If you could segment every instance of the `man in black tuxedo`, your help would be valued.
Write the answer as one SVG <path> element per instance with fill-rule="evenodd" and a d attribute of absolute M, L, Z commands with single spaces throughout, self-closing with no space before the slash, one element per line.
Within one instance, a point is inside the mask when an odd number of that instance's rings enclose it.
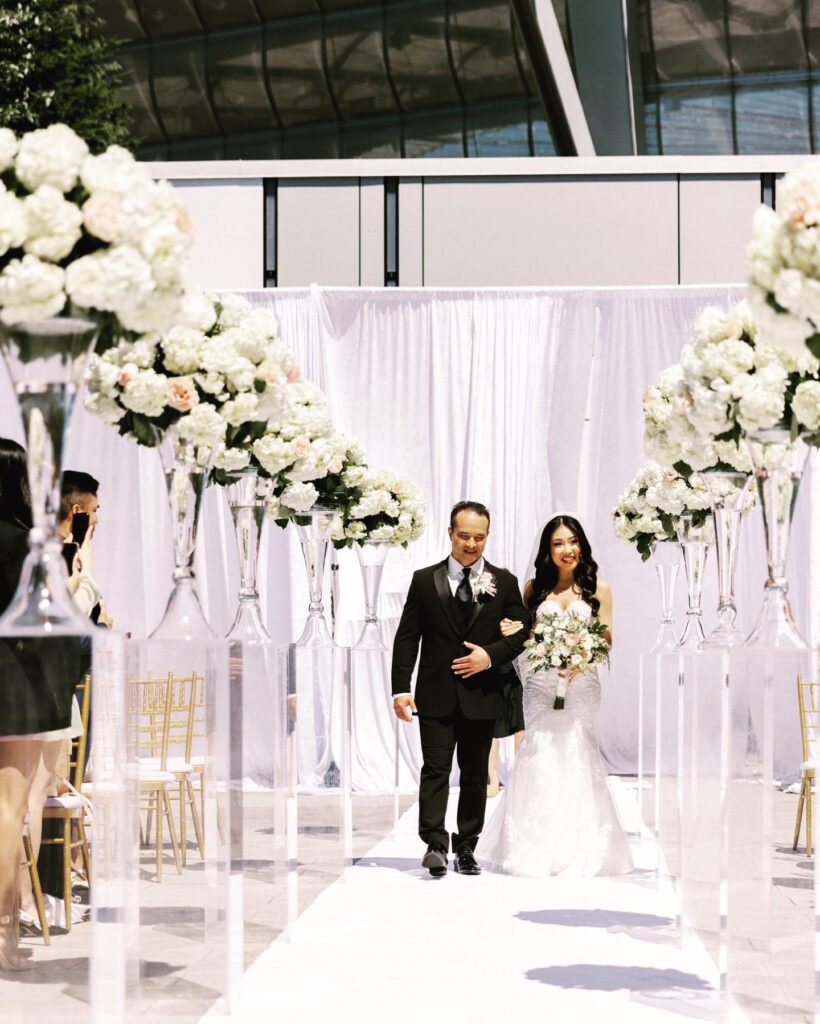
<path fill-rule="evenodd" d="M 445 829 L 449 782 L 454 751 L 460 768 L 460 791 L 456 832 L 452 838 L 456 871 L 466 874 L 481 873 L 473 853 L 485 819 L 488 761 L 496 719 L 504 714 L 501 667 L 523 652 L 526 630 L 502 637 L 500 626 L 502 619 L 528 621 L 518 585 L 514 575 L 485 561 L 483 555 L 490 527 L 490 512 L 479 502 L 463 501 L 452 509 L 449 532 L 452 552 L 444 562 L 418 570 L 413 577 L 394 642 L 392 666 L 392 688 L 395 714 L 406 722 L 418 713 L 423 756 L 419 800 L 419 834 L 428 847 L 421 864 L 436 876 L 446 874 L 449 837 Z M 409 690 L 420 643 L 421 653 L 414 697 Z"/>

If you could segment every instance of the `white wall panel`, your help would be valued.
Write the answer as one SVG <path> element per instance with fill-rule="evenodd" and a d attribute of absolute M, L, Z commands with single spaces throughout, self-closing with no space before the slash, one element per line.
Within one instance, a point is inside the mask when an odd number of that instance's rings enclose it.
<path fill-rule="evenodd" d="M 385 210 L 384 183 L 383 179 L 362 178 L 361 182 L 360 211 L 360 285 L 368 287 L 380 287 L 384 285 L 385 277 Z"/>
<path fill-rule="evenodd" d="M 680 283 L 687 284 L 730 283 L 745 281 L 744 249 L 751 235 L 752 216 L 761 199 L 760 176 L 731 175 L 718 178 L 707 176 L 682 177 L 680 181 Z"/>
<path fill-rule="evenodd" d="M 398 267 L 399 285 L 405 287 L 418 287 L 429 283 L 425 280 L 423 238 L 424 222 L 424 194 L 422 180 L 418 178 L 407 178 L 399 180 L 398 191 L 398 228 L 399 236 Z"/>
<path fill-rule="evenodd" d="M 677 284 L 677 179 L 671 175 L 641 178 L 614 177 L 605 179 L 527 178 L 425 181 L 424 193 L 424 284 L 434 286 L 579 285 L 595 286 Z"/>
<path fill-rule="evenodd" d="M 195 241 L 189 266 L 188 279 L 208 288 L 243 289 L 263 287 L 263 187 L 261 179 L 213 180 L 183 180 L 172 182 L 190 215 L 195 229 Z"/>
<path fill-rule="evenodd" d="M 280 179 L 277 192 L 278 227 L 277 256 L 278 271 L 277 280 L 280 286 L 304 286 L 314 283 L 325 285 L 354 286 L 359 285 L 359 183 L 358 179 Z"/>

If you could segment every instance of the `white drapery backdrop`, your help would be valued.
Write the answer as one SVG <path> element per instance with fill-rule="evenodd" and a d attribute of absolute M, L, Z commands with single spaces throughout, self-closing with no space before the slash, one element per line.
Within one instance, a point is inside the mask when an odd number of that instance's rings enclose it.
<path fill-rule="evenodd" d="M 645 386 L 677 358 L 695 316 L 707 303 L 728 307 L 744 295 L 741 286 L 630 289 L 280 289 L 244 293 L 254 305 L 272 308 L 306 375 L 326 390 L 337 427 L 357 437 L 374 465 L 388 467 L 419 482 L 428 503 L 428 530 L 419 542 L 391 553 L 384 579 L 381 612 L 394 627 L 412 571 L 446 555 L 448 512 L 454 502 L 467 497 L 487 503 L 493 516 L 487 557 L 527 579 L 540 531 L 552 512 L 577 514 L 587 530 L 602 576 L 613 585 L 615 645 L 610 672 L 605 676 L 599 735 L 604 756 L 614 772 L 633 772 L 637 764 L 637 656 L 654 638 L 659 610 L 653 569 L 613 536 L 610 516 L 615 500 L 643 460 L 641 399 Z M 144 636 L 161 617 L 170 587 L 171 544 L 164 486 L 157 454 L 122 438 L 78 407 L 64 466 L 91 472 L 101 480 L 101 523 L 96 540 L 98 577 L 117 627 Z M 204 503 L 196 562 L 203 602 L 212 625 L 221 634 L 229 629 L 238 582 L 237 561 L 230 519 L 219 488 L 209 488 Z M 270 525 L 263 540 L 259 586 L 273 639 L 285 642 L 297 637 L 308 604 L 304 572 L 294 532 Z M 389 715 L 387 657 L 382 671 L 354 681 L 357 710 L 357 786 L 374 790 L 391 786 L 393 728 Z M 809 469 L 798 504 L 791 555 L 792 604 L 803 633 L 820 642 L 820 596 L 810 588 L 820 569 L 820 474 Z M 759 607 L 765 564 L 759 512 L 748 517 L 741 549 L 737 593 L 742 627 L 750 630 Z M 363 606 L 358 567 L 352 551 L 340 553 L 339 637 L 353 640 Z M 779 714 L 781 760 L 799 764 L 794 679 L 784 679 Z M 0 433 L 23 439 L 6 376 L 0 382 Z M 714 559 L 711 555 L 704 600 L 706 629 L 713 625 L 716 594 Z M 409 779 L 418 767 L 417 743 L 405 736 L 402 749 Z M 684 608 L 683 585 L 679 585 L 677 609 Z M 260 758 L 265 737 L 257 737 Z"/>

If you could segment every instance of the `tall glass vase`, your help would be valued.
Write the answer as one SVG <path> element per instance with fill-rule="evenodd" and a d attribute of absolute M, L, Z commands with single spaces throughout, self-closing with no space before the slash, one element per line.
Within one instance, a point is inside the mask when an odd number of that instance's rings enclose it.
<path fill-rule="evenodd" d="M 260 540 L 265 519 L 266 498 L 258 495 L 258 473 L 253 467 L 231 474 L 234 482 L 226 487 L 227 498 L 234 523 L 239 556 L 240 574 L 240 586 L 237 611 L 227 639 L 252 643 L 265 643 L 271 640 L 263 622 L 257 585 L 257 570 Z"/>
<path fill-rule="evenodd" d="M 792 519 L 808 449 L 801 437 L 792 440 L 788 429 L 773 428 L 748 437 L 747 442 L 754 468 L 764 525 L 768 573 L 765 585 L 763 602 L 756 625 L 746 641 L 747 646 L 791 648 L 803 649 L 807 646 L 794 622 L 788 598 L 788 584 L 786 569 Z"/>
<path fill-rule="evenodd" d="M 0 621 L 0 634 L 34 636 L 85 633 L 89 631 L 88 622 L 77 612 L 67 588 L 67 572 L 61 552 L 61 542 L 57 535 L 62 459 L 74 401 L 88 357 L 98 334 L 98 324 L 80 314 L 54 317 L 39 322 L 0 327 L 0 346 L 22 414 L 27 442 L 27 459 L 33 522 L 29 535 L 29 553 L 25 561 L 14 598 Z"/>
<path fill-rule="evenodd" d="M 391 545 L 385 541 L 370 541 L 355 545 L 362 573 L 365 598 L 365 622 L 359 638 L 354 649 L 386 650 L 387 646 L 383 636 L 377 612 L 379 592 L 383 570 Z"/>
<path fill-rule="evenodd" d="M 647 653 L 652 654 L 675 650 L 679 642 L 674 627 L 674 600 L 675 588 L 680 565 L 681 551 L 677 541 L 660 541 L 653 546 L 652 561 L 656 570 L 661 598 L 661 619 L 657 636 L 655 642 Z"/>
<path fill-rule="evenodd" d="M 304 521 L 296 524 L 308 578 L 308 583 L 310 599 L 308 616 L 302 633 L 296 643 L 297 647 L 326 647 L 334 645 L 325 617 L 324 606 L 324 586 L 325 566 L 331 531 L 335 516 L 334 509 L 315 507 L 298 517 Z"/>
<path fill-rule="evenodd" d="M 705 650 L 718 650 L 742 644 L 744 636 L 736 624 L 737 612 L 734 591 L 734 580 L 743 514 L 747 499 L 748 489 L 751 478 L 748 474 L 740 472 L 707 471 L 699 474 L 709 491 L 714 526 L 719 594 L 719 600 L 717 614 L 718 624 L 700 646 Z"/>
<path fill-rule="evenodd" d="M 676 524 L 676 530 L 683 555 L 684 570 L 686 575 L 688 603 L 684 630 L 678 642 L 678 647 L 685 649 L 697 649 L 705 639 L 705 635 L 702 623 L 702 591 L 703 579 L 709 548 L 713 538 L 711 515 L 704 524 L 694 525 L 692 513 L 686 512 L 679 517 Z"/>
<path fill-rule="evenodd" d="M 193 567 L 198 522 L 202 497 L 208 481 L 210 462 L 203 464 L 202 451 L 190 442 L 181 439 L 176 431 L 172 428 L 164 432 L 156 430 L 157 446 L 167 487 L 171 515 L 174 562 L 173 587 L 165 612 L 159 624 L 151 634 L 152 639 L 179 639 L 188 641 L 198 639 L 211 639 L 215 636 L 204 615 L 197 592 Z"/>

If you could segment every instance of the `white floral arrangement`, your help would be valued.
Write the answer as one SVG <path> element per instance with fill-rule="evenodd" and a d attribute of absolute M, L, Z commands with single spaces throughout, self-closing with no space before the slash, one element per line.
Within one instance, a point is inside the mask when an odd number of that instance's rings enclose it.
<path fill-rule="evenodd" d="M 763 338 L 799 357 L 808 349 L 816 358 L 820 358 L 820 161 L 813 161 L 789 173 L 778 183 L 776 211 L 767 206 L 758 207 L 754 217 L 752 235 L 746 249 L 746 260 L 749 273 L 748 297 Z"/>
<path fill-rule="evenodd" d="M 230 474 L 252 465 L 267 477 L 266 464 L 256 455 L 256 442 L 278 427 L 289 410 L 288 388 L 295 385 L 299 371 L 291 351 L 278 337 L 276 319 L 268 310 L 254 310 L 244 298 L 228 295 L 219 298 L 191 288 L 186 292 L 180 321 L 164 334 L 153 333 L 131 341 L 121 341 L 100 355 L 91 357 L 87 373 L 88 390 L 85 408 L 144 445 L 153 446 L 173 427 L 180 439 L 208 451 L 213 458 L 215 482 L 230 483 Z"/>
<path fill-rule="evenodd" d="M 643 466 L 620 496 L 612 514 L 616 536 L 624 541 L 635 545 L 643 560 L 648 560 L 657 541 L 677 540 L 676 525 L 683 513 L 692 513 L 694 528 L 705 527 L 710 515 L 710 493 L 696 473 L 687 477 L 674 470 L 650 461 Z"/>
<path fill-rule="evenodd" d="M 373 470 L 361 465 L 347 467 L 342 476 L 342 482 L 351 495 L 343 513 L 336 522 L 332 536 L 336 546 L 341 547 L 357 542 L 384 542 L 405 547 L 423 533 L 425 526 L 425 502 L 416 485 L 391 472 Z"/>
<path fill-rule="evenodd" d="M 609 661 L 609 645 L 605 635 L 607 626 L 594 617 L 585 618 L 572 611 L 567 612 L 545 609 L 538 612 L 531 636 L 525 643 L 525 655 L 529 668 L 535 672 L 545 672 L 559 670 L 583 673 L 595 665 Z M 568 678 L 559 679 L 553 707 L 556 711 L 564 708 Z"/>
<path fill-rule="evenodd" d="M 780 425 L 788 427 L 795 434 L 804 433 L 811 444 L 820 444 L 820 363 L 805 347 L 795 352 L 765 343 L 747 305 L 742 302 L 728 313 L 716 307 L 707 307 L 696 320 L 691 341 L 681 352 L 682 381 L 679 401 L 684 416 L 691 428 L 709 445 L 715 445 L 723 461 L 742 469 L 729 456 L 735 450 L 742 451 L 743 436 Z"/>
<path fill-rule="evenodd" d="M 124 333 L 138 335 L 169 328 L 180 310 L 183 268 L 193 239 L 190 219 L 168 182 L 154 181 L 128 150 L 115 145 L 98 155 L 92 155 L 84 141 L 67 125 L 57 124 L 16 137 L 9 128 L 0 128 L 0 317 L 6 326 L 52 318 L 71 306 L 94 312 L 102 322 L 98 352 Z"/>

